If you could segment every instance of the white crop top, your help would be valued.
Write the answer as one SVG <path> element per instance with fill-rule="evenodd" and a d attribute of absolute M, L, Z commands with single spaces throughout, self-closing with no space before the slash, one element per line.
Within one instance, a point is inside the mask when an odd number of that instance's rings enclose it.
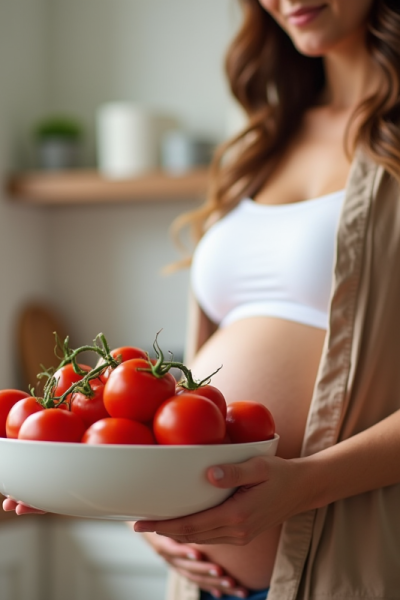
<path fill-rule="evenodd" d="M 211 320 L 223 327 L 239 319 L 254 316 L 273 316 L 327 329 L 335 250 L 336 232 L 340 213 L 345 194 L 345 189 L 321 197 L 296 203 L 277 205 L 266 205 L 257 203 L 249 199 L 244 199 L 229 213 L 209 229 L 200 241 L 194 254 L 191 272 L 191 282 L 194 294 L 200 305 Z"/>

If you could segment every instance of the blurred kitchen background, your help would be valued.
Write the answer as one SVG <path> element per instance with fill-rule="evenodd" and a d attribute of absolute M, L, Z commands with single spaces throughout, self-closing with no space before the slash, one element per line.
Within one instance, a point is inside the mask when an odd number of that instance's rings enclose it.
<path fill-rule="evenodd" d="M 238 23 L 239 11 L 235 0 L 0 0 L 0 195 L 0 388 L 23 386 L 18 329 L 24 308 L 32 303 L 51 307 L 76 346 L 91 342 L 98 332 L 104 332 L 113 348 L 130 343 L 150 350 L 156 333 L 162 328 L 159 341 L 162 348 L 182 357 L 185 342 L 188 283 L 187 270 L 165 277 L 161 268 L 180 257 L 169 236 L 168 228 L 176 216 L 200 203 L 205 193 L 204 158 L 185 162 L 185 154 L 204 143 L 214 145 L 234 132 L 241 117 L 229 94 L 223 73 L 223 55 Z M 165 586 L 165 568 L 141 540 L 122 523 L 88 521 L 51 517 L 13 517 L 0 511 L 0 600 L 162 600 Z M 44 205 L 29 187 L 9 188 L 10 176 L 21 180 L 39 167 L 33 131 L 38 124 L 56 114 L 74 118 L 83 129 L 77 171 L 95 176 L 99 163 L 98 121 L 100 108 L 111 103 L 129 103 L 161 118 L 169 125 L 161 138 L 154 178 L 160 170 L 179 183 L 194 168 L 198 183 L 188 184 L 187 192 L 163 192 L 163 181 L 151 192 L 152 169 L 148 169 L 142 198 L 139 191 L 121 194 L 109 187 L 105 202 L 97 182 L 87 198 L 75 180 L 67 179 L 74 188 L 73 202 L 60 201 L 65 190 L 62 180 L 50 203 Z M 171 154 L 180 142 L 181 158 Z"/>

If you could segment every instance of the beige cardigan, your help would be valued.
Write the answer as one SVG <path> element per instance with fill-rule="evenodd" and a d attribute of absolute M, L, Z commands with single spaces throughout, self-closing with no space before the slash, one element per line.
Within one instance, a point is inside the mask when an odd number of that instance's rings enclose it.
<path fill-rule="evenodd" d="M 337 251 L 332 293 L 329 328 L 322 356 L 303 441 L 302 455 L 307 456 L 322 450 L 367 428 L 400 409 L 400 190 L 396 181 L 359 151 L 351 169 L 337 236 Z M 335 502 L 326 507 L 297 515 L 284 524 L 273 574 L 268 600 L 400 600 L 400 484 Z M 200 596 L 196 586 L 173 574 L 169 580 L 168 600 L 195 600 Z"/>

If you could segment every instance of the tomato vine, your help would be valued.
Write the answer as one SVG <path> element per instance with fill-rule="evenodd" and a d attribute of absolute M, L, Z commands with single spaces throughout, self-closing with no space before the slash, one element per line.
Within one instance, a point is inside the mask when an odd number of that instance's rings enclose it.
<path fill-rule="evenodd" d="M 61 350 L 63 354 L 62 360 L 56 369 L 53 368 L 49 369 L 43 368 L 42 372 L 37 375 L 39 379 L 46 377 L 47 381 L 44 386 L 42 397 L 36 399 L 46 408 L 55 408 L 60 406 L 65 403 L 70 395 L 75 392 L 81 392 L 87 395 L 91 395 L 90 381 L 98 378 L 108 367 L 115 368 L 120 364 L 118 359 L 114 358 L 111 354 L 110 348 L 105 336 L 101 333 L 96 336 L 92 345 L 85 345 L 73 350 L 69 346 L 69 337 L 65 338 L 64 342 L 61 343 L 56 333 L 55 334 L 56 341 L 55 354 L 59 359 L 60 357 L 56 351 Z M 60 396 L 55 396 L 55 390 L 57 386 L 57 379 L 56 375 L 57 371 L 68 364 L 72 364 L 74 372 L 83 377 L 79 381 L 75 382 Z M 98 365 L 89 371 L 83 370 L 79 365 L 77 361 L 78 356 L 84 352 L 93 352 L 98 355 L 101 361 Z M 29 390 L 33 396 L 36 397 L 33 387 Z"/>
<path fill-rule="evenodd" d="M 110 367 L 114 370 L 120 363 L 119 357 L 115 358 L 111 353 L 110 347 L 103 333 L 99 333 L 94 340 L 92 345 L 85 345 L 72 350 L 69 345 L 69 335 L 62 342 L 55 331 L 56 346 L 54 352 L 60 362 L 57 368 L 46 368 L 42 366 L 42 372 L 37 375 L 38 379 L 47 378 L 41 397 L 37 397 L 33 388 L 29 388 L 31 393 L 44 408 L 56 408 L 68 403 L 67 399 L 74 393 L 82 393 L 88 397 L 93 396 L 93 391 L 90 385 L 90 381 L 97 379 Z M 181 362 L 173 360 L 172 352 L 170 360 L 166 360 L 158 342 L 158 332 L 152 345 L 157 359 L 153 362 L 148 356 L 148 368 L 141 368 L 137 370 L 149 372 L 158 379 L 164 377 L 173 368 L 180 370 L 185 377 L 179 382 L 179 386 L 188 390 L 197 390 L 211 381 L 211 377 L 219 371 L 221 367 L 207 377 L 199 381 L 195 380 L 190 369 Z M 68 364 L 72 365 L 74 372 L 82 378 L 71 384 L 68 389 L 58 396 L 54 393 L 57 387 L 57 380 L 56 373 Z M 97 354 L 99 358 L 98 364 L 92 369 L 88 371 L 81 368 L 78 362 L 78 357 L 85 352 L 91 352 Z"/>

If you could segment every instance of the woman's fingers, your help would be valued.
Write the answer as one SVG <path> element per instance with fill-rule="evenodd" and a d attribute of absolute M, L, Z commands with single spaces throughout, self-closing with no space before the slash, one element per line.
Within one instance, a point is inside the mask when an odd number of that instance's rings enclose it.
<path fill-rule="evenodd" d="M 18 504 L 18 503 L 13 500 L 9 498 L 6 498 L 3 502 L 2 506 L 4 511 L 8 512 L 9 511 L 14 511 Z"/>
<path fill-rule="evenodd" d="M 176 569 L 180 569 L 197 576 L 221 577 L 225 574 L 222 568 L 214 563 L 203 560 L 192 560 L 185 558 L 174 557 L 170 557 L 170 562 Z M 234 581 L 231 577 L 230 580 L 233 584 Z"/>
<path fill-rule="evenodd" d="M 44 511 L 25 505 L 21 503 L 18 503 L 18 505 L 15 510 L 15 511 L 17 515 L 32 514 L 36 514 L 41 515 L 46 514 L 46 511 Z"/>
<path fill-rule="evenodd" d="M 207 471 L 207 476 L 209 480 L 214 486 L 222 488 L 235 488 L 243 486 L 255 485 L 267 481 L 269 477 L 268 460 L 262 457 L 257 457 L 248 460 L 242 463 L 234 464 L 220 465 L 212 467 Z"/>
<path fill-rule="evenodd" d="M 155 534 L 143 534 L 149 543 L 150 543 L 157 554 L 174 567 L 188 570 L 200 574 L 223 575 L 224 571 L 219 565 L 205 560 L 203 554 L 198 550 L 189 545 L 178 542 L 168 537 L 162 536 Z"/>
<path fill-rule="evenodd" d="M 244 499 L 246 495 L 251 495 L 253 488 L 241 488 L 221 505 L 203 512 L 177 519 L 155 522 L 141 522 L 135 525 L 135 531 L 156 531 L 157 534 L 171 538 L 176 541 L 185 544 L 191 543 L 200 544 L 222 544 L 227 543 L 237 545 L 244 545 L 250 541 L 251 530 L 249 526 L 249 519 L 251 515 L 252 505 Z"/>
<path fill-rule="evenodd" d="M 184 543 L 192 542 L 191 536 L 200 532 L 208 531 L 212 529 L 220 528 L 220 511 L 214 516 L 214 509 L 210 509 L 207 513 L 207 517 L 203 517 L 204 513 L 200 513 L 181 518 L 162 521 L 141 521 L 135 524 L 134 529 L 138 533 L 149 532 L 155 532 L 159 534 L 176 540 L 178 536 L 184 538 L 179 540 Z"/>
<path fill-rule="evenodd" d="M 170 555 L 171 557 L 177 556 L 182 558 L 186 558 L 190 560 L 202 560 L 203 558 L 201 551 L 189 545 L 179 543 L 172 539 L 167 537 L 161 536 L 155 533 L 143 533 L 142 535 L 144 538 L 160 556 L 165 557 Z M 131 523 L 132 528 L 134 528 L 135 523 Z"/>
<path fill-rule="evenodd" d="M 210 573 L 202 574 L 193 572 L 192 570 L 188 571 L 185 569 L 176 567 L 176 570 L 184 577 L 195 583 L 200 589 L 211 592 L 215 597 L 220 597 L 224 594 L 229 595 L 233 595 L 244 598 L 248 595 L 248 590 L 246 588 L 237 585 L 234 579 L 228 576 L 216 576 Z"/>
<path fill-rule="evenodd" d="M 176 539 L 178 535 L 188 539 L 182 540 L 185 543 L 193 542 L 191 535 L 213 530 L 220 529 L 221 523 L 226 522 L 227 518 L 228 507 L 232 497 L 221 505 L 211 509 L 185 517 L 160 521 L 141 521 L 135 523 L 134 528 L 135 532 L 154 532 Z"/>
<path fill-rule="evenodd" d="M 186 578 L 192 581 L 202 589 L 209 591 L 218 598 L 224 594 L 231 593 L 239 597 L 246 597 L 247 591 L 243 588 L 238 586 L 234 578 L 226 575 L 223 568 L 219 565 L 207 560 L 201 552 L 195 548 L 189 545 L 180 543 L 168 537 L 162 536 L 152 533 L 145 533 L 144 537 L 157 553 L 162 558 L 173 568 Z M 135 523 L 130 523 L 131 527 Z"/>
<path fill-rule="evenodd" d="M 13 500 L 10 498 L 6 498 L 3 502 L 3 510 L 7 512 L 11 511 L 15 511 L 16 515 L 33 514 L 45 514 L 45 512 L 31 507 Z"/>
<path fill-rule="evenodd" d="M 201 552 L 185 544 L 176 541 L 170 538 L 156 535 L 156 539 L 153 546 L 158 554 L 166 560 L 170 561 L 171 560 L 179 559 L 191 561 L 201 561 L 203 557 Z"/>

